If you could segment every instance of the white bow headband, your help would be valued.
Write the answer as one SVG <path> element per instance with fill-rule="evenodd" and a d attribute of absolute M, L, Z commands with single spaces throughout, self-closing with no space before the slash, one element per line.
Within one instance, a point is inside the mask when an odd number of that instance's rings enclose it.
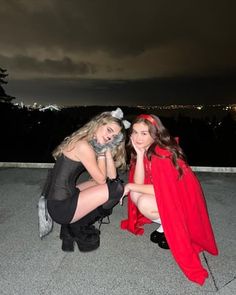
<path fill-rule="evenodd" d="M 123 118 L 123 111 L 119 108 L 115 109 L 117 110 L 111 111 L 112 118 L 113 117 L 117 118 L 121 120 L 126 130 L 127 129 L 131 126 L 131 123 L 130 122 L 126 120 L 122 120 Z"/>

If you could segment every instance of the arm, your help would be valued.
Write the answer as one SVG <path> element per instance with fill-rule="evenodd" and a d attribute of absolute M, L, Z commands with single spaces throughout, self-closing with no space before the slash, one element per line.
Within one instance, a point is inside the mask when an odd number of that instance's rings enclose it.
<path fill-rule="evenodd" d="M 139 184 L 144 184 L 145 175 L 144 162 L 144 157 L 145 151 L 144 149 L 140 149 L 136 147 L 131 137 L 132 144 L 136 152 L 137 156 L 135 167 L 134 176 L 134 183 Z"/>
<path fill-rule="evenodd" d="M 143 158 L 144 154 L 137 154 L 136 165 L 135 164 L 134 179 L 134 183 L 137 184 L 144 184 L 145 173 L 144 172 L 144 163 Z"/>
<path fill-rule="evenodd" d="M 131 183 L 127 183 L 125 186 L 125 190 L 123 195 L 127 195 L 128 193 L 133 192 L 142 194 L 146 194 L 155 195 L 154 188 L 152 184 L 141 184 Z"/>
<path fill-rule="evenodd" d="M 131 136 L 131 141 L 134 148 L 136 152 L 137 156 L 133 174 L 133 179 L 134 183 L 128 183 L 125 185 L 125 189 L 122 198 L 130 193 L 133 193 L 141 195 L 141 194 L 154 195 L 154 188 L 152 184 L 144 184 L 145 180 L 145 174 L 144 159 L 145 151 L 143 148 L 141 149 L 136 146 L 135 145 Z M 120 203 L 121 205 L 122 203 L 122 199 Z"/>
<path fill-rule="evenodd" d="M 115 179 L 117 176 L 117 171 L 116 169 L 114 160 L 112 156 L 111 150 L 108 148 L 105 153 L 106 161 L 106 165 L 107 177 L 109 177 L 111 179 Z"/>
<path fill-rule="evenodd" d="M 105 156 L 98 156 L 96 159 L 96 155 L 93 149 L 90 144 L 86 141 L 79 141 L 76 146 L 75 148 L 75 152 L 78 156 L 78 160 L 81 161 L 84 166 L 94 181 L 99 184 L 104 184 L 106 181 L 107 174 L 106 173 L 106 160 Z"/>

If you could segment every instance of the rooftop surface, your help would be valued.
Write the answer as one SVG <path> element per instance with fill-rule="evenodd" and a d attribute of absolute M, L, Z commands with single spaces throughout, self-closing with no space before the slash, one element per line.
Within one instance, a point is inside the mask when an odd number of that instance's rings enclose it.
<path fill-rule="evenodd" d="M 145 235 L 137 237 L 119 228 L 120 220 L 126 218 L 126 199 L 123 206 L 116 206 L 110 220 L 110 224 L 102 225 L 100 247 L 95 251 L 87 253 L 79 252 L 77 247 L 73 253 L 66 253 L 61 250 L 61 242 L 59 238 L 59 226 L 55 222 L 53 232 L 42 240 L 38 236 L 37 204 L 46 175 L 47 169 L 5 168 L 0 168 L 0 281 L 1 295 L 83 295 L 104 295 L 170 295 L 209 295 L 213 294 L 228 295 L 236 294 L 236 174 L 199 173 L 197 174 L 204 190 L 210 216 L 219 250 L 219 256 L 215 256 L 205 253 L 205 257 L 201 254 L 202 263 L 209 273 L 209 277 L 202 287 L 188 280 L 180 270 L 173 259 L 169 250 L 164 250 L 149 241 L 150 233 L 156 228 L 155 224 L 145 225 Z"/>

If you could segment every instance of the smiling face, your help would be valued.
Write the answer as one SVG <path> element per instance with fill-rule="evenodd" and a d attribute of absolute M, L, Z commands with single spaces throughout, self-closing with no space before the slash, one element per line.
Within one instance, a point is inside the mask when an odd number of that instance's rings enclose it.
<path fill-rule="evenodd" d="M 99 127 L 96 132 L 95 135 L 98 143 L 102 144 L 102 145 L 107 143 L 113 140 L 116 135 L 118 135 L 121 130 L 121 128 L 117 123 L 113 122 L 109 123 L 108 123 Z"/>
<path fill-rule="evenodd" d="M 139 148 L 143 148 L 146 150 L 154 141 L 150 134 L 148 125 L 142 122 L 138 123 L 135 123 L 132 130 L 131 137 L 135 146 L 136 146 Z"/>

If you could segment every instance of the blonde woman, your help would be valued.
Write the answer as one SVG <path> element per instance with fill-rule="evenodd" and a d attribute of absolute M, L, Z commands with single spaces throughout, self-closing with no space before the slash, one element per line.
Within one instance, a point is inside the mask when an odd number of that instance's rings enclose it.
<path fill-rule="evenodd" d="M 117 168 L 125 168 L 125 129 L 129 127 L 129 122 L 123 119 L 123 111 L 119 108 L 111 112 L 105 112 L 98 115 L 69 137 L 65 138 L 63 142 L 57 147 L 53 153 L 56 162 L 51 172 L 46 194 L 48 212 L 53 220 L 61 225 L 60 237 L 62 240 L 62 251 L 74 251 L 74 242 L 76 242 L 80 251 L 91 251 L 97 249 L 100 244 L 100 231 L 93 226 L 94 222 L 101 218 L 110 214 L 112 209 L 119 201 L 122 196 L 124 189 L 122 181 L 117 176 Z M 86 171 L 90 174 L 91 179 L 78 185 L 76 183 L 80 175 Z"/>

